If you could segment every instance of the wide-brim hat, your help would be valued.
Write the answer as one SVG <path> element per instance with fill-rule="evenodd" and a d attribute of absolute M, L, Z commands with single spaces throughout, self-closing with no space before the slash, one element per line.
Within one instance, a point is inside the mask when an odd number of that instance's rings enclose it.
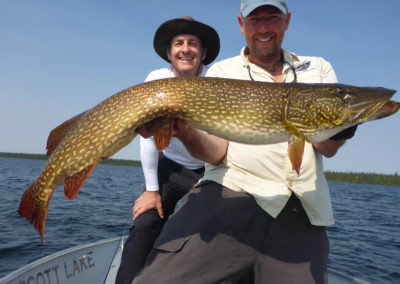
<path fill-rule="evenodd" d="M 160 25 L 155 34 L 154 39 L 153 45 L 155 50 L 159 56 L 168 62 L 170 62 L 167 55 L 168 44 L 169 45 L 172 38 L 178 35 L 184 34 L 188 34 L 197 36 L 201 41 L 204 46 L 207 50 L 206 56 L 201 62 L 206 65 L 212 62 L 218 55 L 220 47 L 220 40 L 218 34 L 215 29 L 207 25 L 197 21 L 189 17 L 181 17 L 183 18 L 178 18 L 167 21 Z"/>

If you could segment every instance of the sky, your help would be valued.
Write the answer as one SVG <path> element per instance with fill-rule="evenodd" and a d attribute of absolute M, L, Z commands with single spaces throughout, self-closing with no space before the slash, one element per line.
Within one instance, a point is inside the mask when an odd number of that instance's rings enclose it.
<path fill-rule="evenodd" d="M 160 24 L 169 19 L 189 15 L 215 28 L 220 35 L 221 48 L 217 61 L 238 55 L 245 43 L 237 22 L 240 0 L 209 0 L 195 1 L 173 0 L 58 0 L 0 0 L 0 152 L 27 153 L 44 153 L 46 141 L 50 131 L 65 120 L 94 106 L 106 98 L 123 89 L 141 83 L 150 71 L 167 66 L 166 62 L 157 56 L 152 45 L 154 33 Z M 341 83 L 362 86 L 380 86 L 400 91 L 400 31 L 400 0 L 341 0 L 331 1 L 309 0 L 289 0 L 289 9 L 292 14 L 291 23 L 285 37 L 283 47 L 300 55 L 325 57 L 332 64 Z M 367 172 L 394 174 L 400 172 L 400 113 L 390 117 L 361 125 L 353 139 L 349 140 L 336 156 L 324 161 L 325 170 L 336 171 Z M 138 138 L 112 158 L 139 160 Z M 400 101 L 400 94 L 396 93 L 394 100 Z"/>

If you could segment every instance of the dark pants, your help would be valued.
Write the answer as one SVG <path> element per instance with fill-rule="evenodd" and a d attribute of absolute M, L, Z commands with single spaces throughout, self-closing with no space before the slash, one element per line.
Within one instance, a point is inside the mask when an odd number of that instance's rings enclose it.
<path fill-rule="evenodd" d="M 204 168 L 193 170 L 189 170 L 167 158 L 160 154 L 159 158 L 158 171 L 159 186 L 165 218 L 161 219 L 156 209 L 150 210 L 144 213 L 134 220 L 134 225 L 131 229 L 131 233 L 125 243 L 122 254 L 121 262 L 116 279 L 116 284 L 131 283 L 137 272 L 141 270 L 145 263 L 146 259 L 152 248 L 155 241 L 159 235 L 167 219 L 174 211 L 177 203 L 193 186 L 203 174 Z"/>
<path fill-rule="evenodd" d="M 327 283 L 327 262 L 329 251 L 329 244 L 324 227 L 315 226 L 311 225 L 299 199 L 293 194 L 284 208 L 277 218 L 273 218 L 258 206 L 253 197 L 245 193 L 236 192 L 213 182 L 205 182 L 190 192 L 185 201 L 177 212 L 169 219 L 148 258 L 144 270 L 134 279 L 133 284 L 160 284 L 171 283 L 175 284 L 252 283 Z"/>

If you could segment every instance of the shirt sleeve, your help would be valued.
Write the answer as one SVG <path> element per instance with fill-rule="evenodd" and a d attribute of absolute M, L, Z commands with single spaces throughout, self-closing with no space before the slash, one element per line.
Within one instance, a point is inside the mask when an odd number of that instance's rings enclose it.
<path fill-rule="evenodd" d="M 204 76 L 207 77 L 218 77 L 218 64 L 214 64 L 210 67 L 209 67 L 207 71 L 206 71 Z"/>
<path fill-rule="evenodd" d="M 320 57 L 321 63 L 321 79 L 322 83 L 337 83 L 338 81 L 336 74 L 331 63 L 321 58 Z"/>
<path fill-rule="evenodd" d="M 140 158 L 143 172 L 145 180 L 145 187 L 147 191 L 159 191 L 158 176 L 158 152 L 155 145 L 153 137 L 147 138 L 140 137 Z M 164 68 L 152 71 L 145 77 L 145 82 L 171 77 L 170 68 Z"/>
<path fill-rule="evenodd" d="M 153 137 L 147 138 L 140 137 L 140 156 L 142 167 L 143 172 L 145 180 L 145 186 L 147 191 L 159 191 L 158 178 L 158 152 L 155 145 Z"/>
<path fill-rule="evenodd" d="M 151 72 L 146 76 L 146 77 L 144 81 L 145 82 L 147 82 L 155 80 L 160 79 L 160 75 L 157 73 L 161 73 L 156 71 L 158 70 Z"/>

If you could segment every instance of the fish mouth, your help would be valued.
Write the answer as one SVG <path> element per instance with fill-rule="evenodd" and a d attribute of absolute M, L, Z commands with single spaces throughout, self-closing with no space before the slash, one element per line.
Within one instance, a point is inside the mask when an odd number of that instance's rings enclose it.
<path fill-rule="evenodd" d="M 354 122 L 361 122 L 375 120 L 387 117 L 392 115 L 398 111 L 400 107 L 400 103 L 393 101 L 382 102 L 376 103 L 372 106 L 367 103 L 360 104 L 354 107 L 351 115 L 349 121 Z"/>
<path fill-rule="evenodd" d="M 389 116 L 397 112 L 400 108 L 400 103 L 393 101 L 389 101 L 386 103 L 380 108 L 375 112 L 371 118 L 374 120 L 384 118 Z"/>
<path fill-rule="evenodd" d="M 369 89 L 364 89 L 364 91 L 356 100 L 351 103 L 349 121 L 352 122 L 359 123 L 367 121 L 375 120 L 387 117 L 395 113 L 399 110 L 400 104 L 397 102 L 389 100 L 395 93 L 396 91 L 388 89 L 383 88 L 379 88 L 377 93 L 377 88 L 373 88 Z"/>

